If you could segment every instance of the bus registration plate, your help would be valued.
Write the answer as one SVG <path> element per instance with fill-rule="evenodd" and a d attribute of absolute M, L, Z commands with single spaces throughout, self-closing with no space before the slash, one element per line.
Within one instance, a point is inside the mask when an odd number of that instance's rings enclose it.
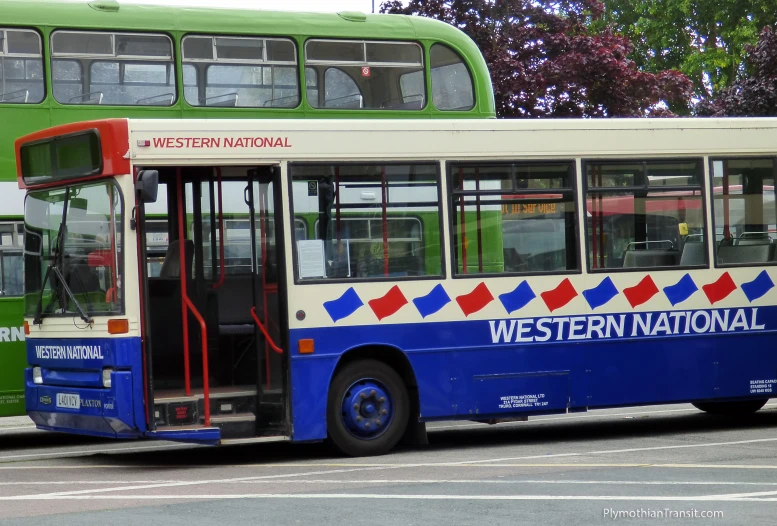
<path fill-rule="evenodd" d="M 57 393 L 56 403 L 56 407 L 60 408 L 75 409 L 80 409 L 80 395 L 76 394 Z"/>

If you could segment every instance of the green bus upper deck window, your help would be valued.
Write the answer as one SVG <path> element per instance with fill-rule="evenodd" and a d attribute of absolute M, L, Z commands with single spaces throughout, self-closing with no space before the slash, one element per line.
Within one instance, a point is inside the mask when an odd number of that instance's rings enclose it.
<path fill-rule="evenodd" d="M 185 36 L 182 42 L 183 53 L 184 96 L 187 103 L 194 106 L 229 107 L 261 107 L 292 108 L 298 106 L 300 99 L 296 48 L 292 40 L 283 39 L 205 36 Z"/>
<path fill-rule="evenodd" d="M 41 38 L 37 32 L 25 29 L 18 29 L 0 28 L 0 104 L 32 104 L 41 102 L 45 96 Z"/>
<path fill-rule="evenodd" d="M 62 104 L 148 106 L 170 106 L 176 101 L 176 89 L 172 42 L 169 36 L 158 34 L 115 33 L 75 31 L 55 31 L 51 38 L 52 70 L 53 93 L 56 100 Z"/>
<path fill-rule="evenodd" d="M 448 111 L 464 111 L 472 109 L 475 103 L 472 77 L 461 57 L 448 47 L 440 44 L 435 44 L 431 47 L 430 54 L 433 105 L 439 110 Z"/>
<path fill-rule="evenodd" d="M 423 50 L 419 44 L 409 42 L 348 41 L 314 39 L 307 42 L 305 48 L 306 77 L 318 79 L 315 85 L 307 85 L 307 100 L 313 108 L 343 109 L 420 110 L 426 106 L 426 96 L 423 82 L 411 83 L 412 89 L 408 90 L 408 84 L 401 81 L 409 75 L 417 74 L 424 78 Z"/>

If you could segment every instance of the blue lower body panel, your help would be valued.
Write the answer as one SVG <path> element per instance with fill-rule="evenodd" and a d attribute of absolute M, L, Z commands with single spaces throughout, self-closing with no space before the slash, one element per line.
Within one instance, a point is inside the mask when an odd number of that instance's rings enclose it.
<path fill-rule="evenodd" d="M 317 440 L 326 438 L 326 410 L 329 386 L 341 355 L 355 348 L 373 345 L 393 349 L 406 355 L 417 381 L 421 420 L 470 419 L 476 420 L 553 413 L 608 407 L 715 400 L 769 399 L 777 396 L 777 306 L 742 310 L 738 326 L 730 322 L 726 330 L 710 325 L 706 334 L 689 334 L 654 324 L 645 331 L 627 318 L 620 335 L 607 338 L 571 339 L 585 333 L 586 316 L 575 326 L 547 323 L 540 330 L 537 321 L 527 321 L 507 337 L 499 332 L 498 320 L 335 327 L 291 330 L 291 359 L 292 411 L 295 440 Z M 296 351 L 298 339 L 315 339 L 315 355 L 299 355 Z M 547 326 L 558 332 L 545 332 Z"/>

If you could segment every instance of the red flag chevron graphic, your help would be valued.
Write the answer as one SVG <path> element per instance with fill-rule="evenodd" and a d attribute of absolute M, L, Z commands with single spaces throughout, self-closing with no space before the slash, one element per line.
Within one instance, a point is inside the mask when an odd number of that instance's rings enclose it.
<path fill-rule="evenodd" d="M 651 299 L 659 290 L 652 279 L 650 275 L 648 275 L 640 281 L 637 285 L 623 289 L 623 293 L 630 304 L 632 308 L 634 308 L 645 303 Z"/>
<path fill-rule="evenodd" d="M 371 300 L 368 303 L 370 307 L 378 318 L 380 320 L 392 315 L 398 311 L 402 307 L 408 303 L 406 298 L 399 288 L 399 287 L 395 285 L 382 297 Z"/>
<path fill-rule="evenodd" d="M 728 272 L 725 272 L 718 280 L 710 284 L 702 286 L 703 291 L 707 297 L 711 304 L 713 304 L 724 299 L 733 292 L 737 288 L 736 285 Z"/>
<path fill-rule="evenodd" d="M 578 295 L 578 294 L 574 287 L 568 278 L 566 278 L 554 289 L 541 293 L 540 295 L 551 312 L 567 304 Z"/>
<path fill-rule="evenodd" d="M 473 291 L 467 294 L 456 297 L 456 301 L 459 305 L 462 311 L 466 316 L 479 311 L 491 302 L 494 298 L 487 286 L 482 281 Z"/>

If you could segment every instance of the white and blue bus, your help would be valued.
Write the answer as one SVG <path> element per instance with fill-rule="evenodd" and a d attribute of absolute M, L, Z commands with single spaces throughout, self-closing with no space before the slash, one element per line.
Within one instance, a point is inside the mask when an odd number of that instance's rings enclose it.
<path fill-rule="evenodd" d="M 495 421 L 618 406 L 688 402 L 709 413 L 745 413 L 759 410 L 777 390 L 777 274 L 775 193 L 777 119 L 686 120 L 414 121 L 118 120 L 63 125 L 18 139 L 16 146 L 20 187 L 26 187 L 24 253 L 27 412 L 41 429 L 119 438 L 144 437 L 208 443 L 330 440 L 348 455 L 382 454 L 402 440 L 424 440 L 424 422 L 443 420 Z"/>

